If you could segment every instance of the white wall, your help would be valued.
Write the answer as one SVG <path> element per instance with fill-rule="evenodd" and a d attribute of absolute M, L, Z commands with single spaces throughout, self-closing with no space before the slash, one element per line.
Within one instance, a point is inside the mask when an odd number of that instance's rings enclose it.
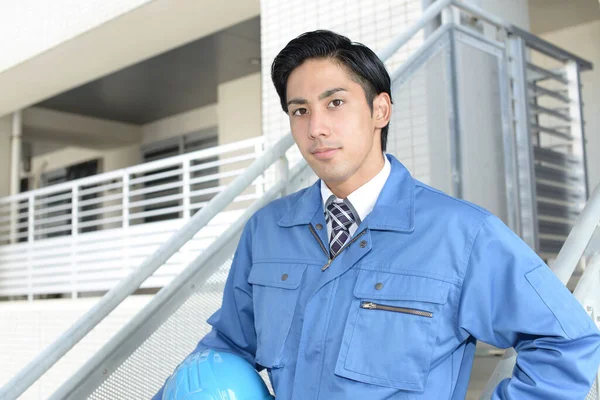
<path fill-rule="evenodd" d="M 111 149 L 140 142 L 142 137 L 142 130 L 138 125 L 108 120 L 70 113 L 35 107 L 31 107 L 23 111 L 23 136 L 31 141 L 50 141 L 72 145 L 98 149 Z"/>
<path fill-rule="evenodd" d="M 595 0 L 577 0 L 559 1 L 537 0 L 529 0 L 530 16 L 530 24 L 531 32 L 537 35 L 555 31 L 575 26 L 600 19 L 600 3 Z"/>
<path fill-rule="evenodd" d="M 107 172 L 135 165 L 141 162 L 141 145 L 150 143 L 219 125 L 217 104 L 212 104 L 141 126 L 120 123 L 41 109 L 28 109 L 24 115 L 24 121 L 28 139 L 34 142 L 46 140 L 55 143 L 71 143 L 75 145 L 64 144 L 59 150 L 47 152 L 32 159 L 31 169 L 34 179 L 32 188 L 38 188 L 41 174 L 71 165 L 95 159 L 100 159 L 100 172 Z M 253 134 L 260 135 L 260 99 L 254 99 L 254 106 L 248 104 L 244 105 L 250 110 L 258 109 L 253 117 L 255 121 L 248 126 L 259 127 L 253 130 Z M 241 79 L 242 85 L 238 89 L 254 91 L 256 97 L 260 97 L 260 89 L 251 89 L 252 83 L 259 79 L 256 75 L 253 81 Z M 8 117 L 8 134 L 10 134 L 10 117 Z M 235 139 L 231 134 L 232 140 L 240 140 L 244 138 Z M 227 100 L 232 96 L 226 95 Z M 249 117 L 253 113 L 247 112 Z"/>
<path fill-rule="evenodd" d="M 583 88 L 584 118 L 586 122 L 585 129 L 587 140 L 587 153 L 588 183 L 591 190 L 600 183 L 600 19 L 593 22 L 587 23 L 542 35 L 543 38 L 593 63 L 594 70 L 582 73 L 581 78 Z"/>
<path fill-rule="evenodd" d="M 257 73 L 218 85 L 218 112 L 219 144 L 226 144 L 262 135 L 261 134 L 261 74 Z"/>
<path fill-rule="evenodd" d="M 142 126 L 142 143 L 146 144 L 166 139 L 172 137 L 180 136 L 184 134 L 216 126 L 219 124 L 217 104 L 212 104 L 207 106 L 188 111 L 183 113 L 168 117 Z"/>
<path fill-rule="evenodd" d="M 3 33 L 0 37 L 0 73 L 24 61 L 117 17 L 151 1 L 152 0 L 88 0 L 84 2 L 76 0 L 54 0 L 50 2 L 40 2 L 36 0 L 20 0 L 16 2 L 0 2 L 0 25 Z"/>
<path fill-rule="evenodd" d="M 106 172 L 129 167 L 141 163 L 140 144 L 134 144 L 132 145 L 126 146 L 103 153 L 103 168 L 102 172 Z"/>
<path fill-rule="evenodd" d="M 10 137 L 12 130 L 12 117 L 10 115 L 0 119 L 0 197 L 7 196 L 10 194 L 10 164 L 11 142 Z"/>
<path fill-rule="evenodd" d="M 39 188 L 41 176 L 44 173 L 76 164 L 96 159 L 100 161 L 99 165 L 100 173 L 107 172 L 139 164 L 141 160 L 139 143 L 107 151 L 96 150 L 81 147 L 71 146 L 39 156 L 32 158 L 31 169 L 31 173 L 33 177 L 30 188 L 33 189 Z"/>
<path fill-rule="evenodd" d="M 530 26 L 529 7 L 529 0 L 470 0 L 470 2 L 477 4 L 484 9 L 503 19 L 508 22 L 528 31 Z"/>
<path fill-rule="evenodd" d="M 31 166 L 31 170 L 34 175 L 40 175 L 46 172 L 50 171 L 102 157 L 101 151 L 74 146 L 70 146 L 62 149 L 32 158 Z M 33 188 L 37 188 L 38 179 L 36 179 L 36 184 Z"/>
<path fill-rule="evenodd" d="M 0 1 L 0 24 L 4 41 L 0 43 L 4 67 L 13 66 L 0 74 L 0 93 L 10 93 L 12 96 L 0 96 L 0 116 L 25 108 L 40 101 L 148 58 L 210 34 L 259 14 L 259 0 L 225 0 L 219 1 L 173 0 L 97 0 L 89 1 L 63 0 L 48 2 L 45 6 L 34 0 L 21 1 Z M 45 44 L 31 44 L 40 41 Z M 20 46 L 27 48 L 20 52 Z M 51 39 L 46 42 L 46 35 Z"/>
<path fill-rule="evenodd" d="M 78 163 L 95 159 L 100 159 L 100 172 L 106 172 L 140 163 L 139 149 L 142 138 L 142 127 L 135 125 L 34 107 L 23 111 L 24 138 L 33 144 L 40 143 L 50 145 L 49 148 L 60 147 L 32 158 L 30 174 L 33 179 L 30 183 L 30 189 L 39 188 L 40 178 L 43 173 L 66 167 Z"/>

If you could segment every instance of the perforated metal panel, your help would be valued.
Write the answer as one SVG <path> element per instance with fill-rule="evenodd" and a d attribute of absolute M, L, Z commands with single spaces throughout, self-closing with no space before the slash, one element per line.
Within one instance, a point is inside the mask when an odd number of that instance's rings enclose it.
<path fill-rule="evenodd" d="M 133 399 L 144 399 L 151 398 L 160 388 L 166 379 L 180 362 L 194 349 L 200 339 L 210 331 L 210 326 L 204 321 L 220 307 L 223 289 L 232 260 L 230 258 L 219 270 L 208 279 L 207 283 L 191 296 L 140 346 L 95 390 L 89 398 L 94 400 Z"/>
<path fill-rule="evenodd" d="M 451 175 L 452 171 L 451 152 L 451 126 L 449 122 L 451 105 L 451 89 L 448 70 L 449 54 L 449 39 L 446 34 L 437 44 L 429 49 L 395 79 L 392 85 L 393 104 L 387 146 L 387 152 L 397 157 L 409 170 L 414 177 L 443 191 L 452 193 Z"/>
<path fill-rule="evenodd" d="M 600 389 L 598 385 L 598 380 L 596 380 L 593 385 L 591 390 L 586 397 L 585 400 L 600 400 Z"/>

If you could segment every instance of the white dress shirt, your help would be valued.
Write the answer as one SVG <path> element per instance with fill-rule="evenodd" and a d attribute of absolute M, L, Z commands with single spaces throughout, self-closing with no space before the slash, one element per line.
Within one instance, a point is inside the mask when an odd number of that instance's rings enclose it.
<path fill-rule="evenodd" d="M 324 209 L 326 214 L 327 206 L 331 201 L 340 203 L 344 202 L 349 206 L 353 213 L 356 221 L 350 226 L 349 231 L 351 237 L 354 234 L 360 224 L 368 215 L 372 211 L 381 191 L 391 172 L 391 165 L 384 153 L 384 165 L 381 171 L 369 181 L 348 195 L 347 199 L 340 199 L 335 196 L 328 187 L 321 179 L 321 192 Z M 331 238 L 332 224 L 330 218 L 327 224 L 328 237 Z"/>

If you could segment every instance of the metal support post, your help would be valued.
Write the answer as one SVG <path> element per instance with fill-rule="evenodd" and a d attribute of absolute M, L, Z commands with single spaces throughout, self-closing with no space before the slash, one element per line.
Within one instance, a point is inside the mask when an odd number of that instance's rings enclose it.
<path fill-rule="evenodd" d="M 76 280 L 77 260 L 77 243 L 79 230 L 78 225 L 79 215 L 78 217 L 79 203 L 79 187 L 75 186 L 72 190 L 71 225 L 71 233 L 72 237 L 71 246 L 71 295 L 72 299 L 77 299 L 77 284 Z"/>
<path fill-rule="evenodd" d="M 513 36 L 509 38 L 508 44 L 510 75 L 512 79 L 513 112 L 516 144 L 517 180 L 518 200 L 520 236 L 534 251 L 539 251 L 536 190 L 534 168 L 534 157 L 529 126 L 530 117 L 527 93 L 525 46 L 522 38 Z"/>
<path fill-rule="evenodd" d="M 587 199 L 590 193 L 589 192 L 587 168 L 586 146 L 586 142 L 584 130 L 583 109 L 582 105 L 581 90 L 580 71 L 578 63 L 573 60 L 569 60 L 566 64 L 566 75 L 568 82 L 568 96 L 570 101 L 569 106 L 569 115 L 571 119 L 571 126 L 570 132 L 574 139 L 571 148 L 571 153 L 582 159 L 582 164 L 584 180 L 585 198 Z"/>
<path fill-rule="evenodd" d="M 183 160 L 182 171 L 183 176 L 182 181 L 182 194 L 183 198 L 182 200 L 183 210 L 183 214 L 182 216 L 185 221 L 189 220 L 191 213 L 190 209 L 191 205 L 190 193 L 191 191 L 191 186 L 190 179 L 191 181 L 190 172 L 190 159 Z"/>

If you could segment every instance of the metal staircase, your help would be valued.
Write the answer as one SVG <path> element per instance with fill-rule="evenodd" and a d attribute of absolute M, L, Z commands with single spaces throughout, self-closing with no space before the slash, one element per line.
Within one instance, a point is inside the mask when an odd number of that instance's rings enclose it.
<path fill-rule="evenodd" d="M 600 188 L 580 215 L 587 196 L 579 72 L 592 66 L 538 39 L 467 3 L 454 0 L 440 0 L 424 11 L 420 19 L 378 55 L 386 61 L 416 34 L 437 24 L 419 49 L 397 70 L 392 71 L 395 106 L 391 124 L 389 152 L 403 158 L 403 138 L 428 140 L 430 153 L 418 157 L 426 158 L 429 182 L 453 195 L 482 204 L 501 216 L 507 224 L 535 249 L 551 258 L 562 248 L 556 273 L 566 282 L 575 269 L 600 219 Z M 51 399 L 80 399 L 149 398 L 156 392 L 173 369 L 193 348 L 210 327 L 203 321 L 218 308 L 225 279 L 243 225 L 255 211 L 280 195 L 305 187 L 315 177 L 303 161 L 289 169 L 285 155 L 294 143 L 290 135 L 286 135 L 222 192 L 216 196 L 179 231 L 138 268 L 107 293 L 102 300 L 4 387 L 0 391 L 0 400 L 17 398 L 39 379 L 158 268 L 260 175 L 273 166 L 277 168 L 277 179 L 232 225 L 153 298 L 145 308 L 52 395 Z M 564 70 L 543 68 L 531 55 L 532 49 L 563 62 Z M 413 101 L 416 92 L 423 95 L 418 107 L 426 123 L 416 123 L 401 105 Z M 467 53 L 479 58 L 486 71 L 480 76 L 459 60 Z M 600 291 L 588 291 L 580 299 L 598 316 Z M 469 81 L 484 77 L 489 84 L 485 92 L 470 92 Z M 495 124 L 487 130 L 472 122 L 469 117 L 485 118 Z M 594 284 L 593 267 L 578 285 Z M 578 216 L 580 221 L 563 247 L 566 236 Z M 484 24 L 492 28 L 492 36 L 482 34 Z M 561 87 L 545 84 L 550 80 L 556 81 Z M 550 123 L 548 117 L 565 124 Z"/>
<path fill-rule="evenodd" d="M 512 31 L 516 38 L 516 50 L 521 49 L 524 63 L 521 78 L 525 84 L 526 100 L 523 111 L 528 115 L 526 128 L 530 141 L 529 147 L 533 149 L 533 174 L 535 181 L 532 192 L 535 203 L 533 220 L 537 219 L 535 249 L 549 260 L 555 258 L 588 197 L 583 110 L 582 106 L 580 73 L 591 69 L 592 65 L 588 62 L 532 35 L 513 26 Z"/>

